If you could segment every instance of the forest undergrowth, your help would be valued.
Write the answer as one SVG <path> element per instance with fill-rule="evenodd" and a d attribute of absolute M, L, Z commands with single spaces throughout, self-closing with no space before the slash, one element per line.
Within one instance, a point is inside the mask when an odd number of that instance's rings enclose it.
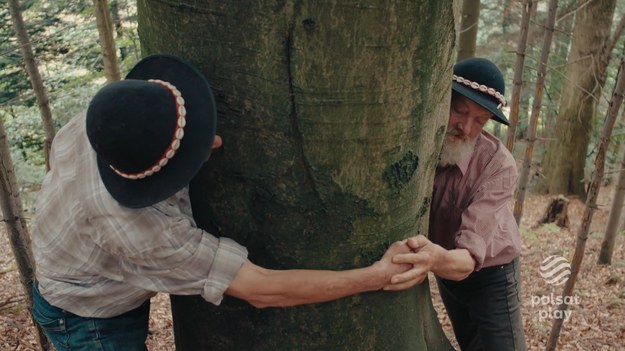
<path fill-rule="evenodd" d="M 557 350 L 599 350 L 604 351 L 625 350 L 625 237 L 622 233 L 618 236 L 611 266 L 602 266 L 596 264 L 613 191 L 612 187 L 603 187 L 600 193 L 597 210 L 595 211 L 581 271 L 576 284 L 574 296 L 570 299 Z M 527 195 L 521 228 L 523 244 L 521 258 L 523 313 L 525 334 L 530 350 L 544 350 L 554 318 L 559 318 L 555 303 L 561 295 L 563 287 L 550 285 L 540 276 L 539 268 L 542 261 L 548 256 L 559 255 L 570 261 L 585 205 L 578 199 L 572 199 L 569 205 L 570 228 L 560 228 L 553 224 L 535 226 L 544 214 L 549 202 L 555 197 L 543 195 Z M 4 226 L 0 226 L 0 351 L 19 350 L 36 350 L 34 331 L 26 308 L 26 304 Z M 148 347 L 150 351 L 174 351 L 172 323 L 168 295 L 158 294 L 152 301 Z M 437 292 L 434 279 L 430 278 L 433 299 L 441 324 L 454 345 L 453 332 Z"/>

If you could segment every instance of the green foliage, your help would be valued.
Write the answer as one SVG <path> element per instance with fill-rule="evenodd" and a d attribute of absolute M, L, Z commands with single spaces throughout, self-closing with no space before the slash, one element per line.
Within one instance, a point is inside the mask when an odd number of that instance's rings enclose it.
<path fill-rule="evenodd" d="M 18 151 L 19 155 L 22 160 L 27 160 L 34 164 L 41 164 L 44 162 L 42 153 L 38 151 L 43 149 L 44 139 L 43 131 L 40 126 L 40 121 L 39 117 L 32 115 L 26 115 L 21 118 L 9 117 L 11 118 L 5 118 L 5 127 L 9 141 L 13 151 Z"/>
<path fill-rule="evenodd" d="M 21 55 L 15 39 L 13 36 L 14 33 L 8 7 L 0 7 L 0 36 L 3 38 L 9 38 L 9 40 L 2 40 L 0 43 L 0 68 L 0 102 L 8 101 L 15 98 L 19 92 L 29 88 L 28 78 L 25 71 L 18 66 L 21 64 Z"/>
<path fill-rule="evenodd" d="M 85 109 L 90 99 L 105 82 L 97 29 L 91 0 L 60 0 L 54 1 L 32 0 L 21 3 L 22 15 L 50 103 L 56 129 L 61 128 L 72 116 Z M 43 146 L 44 137 L 40 114 L 16 39 L 8 8 L 4 6 L 0 8 L 0 34 L 5 39 L 0 44 L 0 116 L 5 124 L 18 180 L 22 189 L 26 210 L 32 205 L 32 190 L 37 190 L 45 173 Z M 135 11 L 134 4 L 129 1 L 117 1 L 122 26 L 118 34 L 117 43 L 125 58 L 120 66 L 123 72 L 138 59 L 138 40 L 134 22 Z"/>

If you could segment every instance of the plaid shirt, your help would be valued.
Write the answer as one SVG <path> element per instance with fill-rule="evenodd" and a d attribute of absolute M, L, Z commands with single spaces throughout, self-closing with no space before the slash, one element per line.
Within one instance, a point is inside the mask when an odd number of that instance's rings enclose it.
<path fill-rule="evenodd" d="M 47 175 L 38 194 L 32 237 L 37 279 L 42 296 L 51 304 L 80 316 L 104 318 L 116 316 L 139 306 L 158 292 L 163 292 L 180 295 L 200 295 L 209 302 L 219 305 L 225 291 L 248 256 L 246 249 L 228 238 L 217 238 L 196 227 L 192 214 L 187 188 L 169 198 L 146 208 L 132 209 L 121 206 L 110 196 L 100 179 L 96 163 L 95 154 L 88 141 L 85 130 L 85 114 L 81 113 L 60 130 L 54 141 L 50 160 L 52 169 Z"/>
<path fill-rule="evenodd" d="M 429 235 L 431 240 L 447 249 L 464 248 L 468 250 L 476 261 L 476 269 L 509 263 L 520 254 L 521 244 L 519 229 L 508 204 L 516 190 L 517 170 L 514 158 L 497 138 L 483 130 L 476 143 L 472 156 L 453 166 L 439 167 L 436 171 L 431 207 L 429 227 Z"/>

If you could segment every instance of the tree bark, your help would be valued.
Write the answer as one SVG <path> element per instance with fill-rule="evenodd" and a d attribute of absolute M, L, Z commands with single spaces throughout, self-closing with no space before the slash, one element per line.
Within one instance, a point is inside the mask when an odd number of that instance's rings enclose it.
<path fill-rule="evenodd" d="M 623 172 L 625 168 L 625 150 L 623 150 L 620 165 L 619 175 L 613 197 L 610 212 L 606 226 L 605 232 L 597 262 L 599 264 L 603 264 L 610 265 L 616 238 L 618 232 L 624 200 L 625 200 L 625 176 Z"/>
<path fill-rule="evenodd" d="M 566 83 L 563 90 L 555 126 L 552 133 L 553 137 L 547 148 L 543 163 L 543 180 L 537 185 L 537 190 L 544 193 L 586 196 L 584 170 L 588 145 L 592 130 L 592 122 L 595 118 L 597 103 L 601 96 L 601 91 L 606 78 L 606 65 L 601 57 L 602 51 L 609 37 L 615 6 L 615 0 L 598 0 L 590 2 L 577 12 L 576 16 L 572 43 L 568 60 L 569 64 L 566 74 Z"/>
<path fill-rule="evenodd" d="M 367 265 L 378 259 L 391 241 L 426 232 L 433 176 L 448 117 L 454 31 L 452 2 L 443 1 L 281 2 L 260 1 L 253 3 L 158 0 L 138 0 L 139 32 L 144 53 L 168 52 L 180 55 L 197 65 L 206 74 L 215 91 L 220 119 L 217 129 L 225 142 L 190 186 L 194 212 L 198 224 L 215 235 L 231 237 L 249 248 L 251 261 L 270 268 L 346 269 Z M 397 293 L 372 292 L 327 303 L 289 308 L 258 309 L 229 297 L 217 308 L 196 297 L 171 297 L 177 350 L 273 350 L 280 349 L 323 350 L 451 350 L 432 307 L 427 283 L 409 291 Z"/>
<path fill-rule="evenodd" d="M 46 170 L 49 170 L 49 158 L 50 148 L 56 132 L 53 121 L 52 114 L 49 104 L 49 100 L 37 65 L 31 44 L 23 19 L 18 0 L 8 0 L 9 8 L 13 25 L 23 58 L 33 89 L 35 93 L 38 106 L 42 119 L 45 135 L 44 148 L 44 152 L 46 163 Z"/>
<path fill-rule="evenodd" d="M 513 85 L 512 88 L 509 119 L 510 123 L 507 132 L 507 140 L 506 145 L 509 151 L 513 152 L 514 145 L 519 117 L 521 95 L 523 84 L 523 76 L 526 46 L 529 30 L 530 20 L 534 14 L 535 8 L 533 0 L 524 0 L 522 4 L 523 7 L 521 25 L 516 50 L 516 59 L 514 69 Z"/>
<path fill-rule="evenodd" d="M 580 271 L 590 227 L 593 215 L 596 208 L 596 203 L 603 176 L 605 164 L 605 157 L 609 142 L 618 112 L 622 104 L 625 92 L 625 56 L 620 61 L 619 72 L 612 97 L 607 111 L 604 128 L 601 135 L 598 146 L 597 154 L 594 165 L 595 169 L 589 189 L 584 213 L 580 227 L 577 236 L 576 245 L 571 265 L 571 274 L 565 285 L 562 295 L 563 297 L 572 296 L 574 286 L 578 275 Z M 563 318 L 554 318 L 549 338 L 546 347 L 546 351 L 552 351 L 556 349 L 557 344 L 563 322 Z M 564 315 L 563 311 L 569 307 L 565 302 L 558 306 L 559 315 Z"/>
<path fill-rule="evenodd" d="M 475 56 L 477 36 L 479 24 L 480 4 L 480 0 L 462 0 L 461 21 L 461 26 L 458 40 L 457 61 L 467 58 Z"/>
<path fill-rule="evenodd" d="M 622 211 L 625 200 L 625 149 L 621 149 L 621 161 L 618 166 L 618 180 L 612 198 L 612 202 L 610 212 L 606 226 L 605 232 L 597 262 L 599 264 L 611 264 L 611 260 L 616 239 L 618 233 L 625 230 L 622 226 L 625 222 L 620 226 Z M 625 121 L 625 109 L 623 109 L 621 117 L 621 121 Z"/>
<path fill-rule="evenodd" d="M 24 291 L 29 309 L 32 307 L 32 286 L 34 279 L 34 273 L 35 269 L 31 246 L 30 237 L 22 209 L 22 204 L 16 179 L 8 141 L 2 119 L 0 119 L 0 208 L 2 215 L 2 220 L 5 224 L 9 238 L 9 240 L 19 274 L 19 279 Z M 38 324 L 32 319 L 36 332 L 36 339 L 41 350 L 47 351 L 52 349 L 51 343 L 47 338 Z"/>
<path fill-rule="evenodd" d="M 119 0 L 113 0 L 108 4 L 110 5 L 111 19 L 114 26 L 116 35 L 119 40 L 124 34 L 123 24 L 119 12 Z M 119 57 L 122 62 L 126 59 L 126 47 L 122 45 L 119 49 L 120 54 Z"/>
<path fill-rule="evenodd" d="M 533 155 L 533 149 L 536 139 L 538 122 L 542 105 L 543 94 L 547 72 L 549 54 L 554 31 L 558 0 L 550 0 L 548 7 L 548 20 L 542 47 L 538 73 L 535 85 L 533 103 L 530 121 L 529 135 L 526 147 L 524 160 L 519 177 L 518 184 L 518 188 L 515 194 L 515 202 L 513 214 L 518 225 L 520 225 L 522 215 L 525 196 L 529 181 Z"/>
<path fill-rule="evenodd" d="M 100 41 L 100 45 L 102 49 L 102 56 L 106 78 L 108 83 L 120 80 L 121 77 L 117 60 L 116 47 L 113 34 L 113 24 L 110 11 L 107 0 L 94 0 L 94 9 L 99 36 Z"/>

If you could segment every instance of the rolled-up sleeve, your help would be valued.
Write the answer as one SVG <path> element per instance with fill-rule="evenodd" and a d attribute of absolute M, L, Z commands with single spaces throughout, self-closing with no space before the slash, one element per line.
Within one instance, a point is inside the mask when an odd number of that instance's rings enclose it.
<path fill-rule="evenodd" d="M 175 205 L 157 204 L 157 206 L 140 210 L 133 213 L 127 211 L 102 220 L 108 220 L 107 225 L 99 225 L 100 228 L 110 228 L 99 236 L 98 242 L 108 255 L 100 255 L 104 262 L 98 266 L 107 267 L 107 271 L 100 272 L 104 276 L 147 291 L 162 292 L 178 295 L 200 295 L 207 301 L 217 305 L 222 301 L 224 293 L 247 258 L 247 249 L 231 239 L 223 237 L 218 238 L 196 226 L 193 218 L 182 212 Z"/>
<path fill-rule="evenodd" d="M 204 287 L 202 296 L 206 300 L 217 305 L 222 301 L 224 292 L 228 287 L 237 274 L 247 257 L 247 250 L 229 238 L 221 238 L 217 249 L 215 253 L 213 262 L 207 279 Z"/>

